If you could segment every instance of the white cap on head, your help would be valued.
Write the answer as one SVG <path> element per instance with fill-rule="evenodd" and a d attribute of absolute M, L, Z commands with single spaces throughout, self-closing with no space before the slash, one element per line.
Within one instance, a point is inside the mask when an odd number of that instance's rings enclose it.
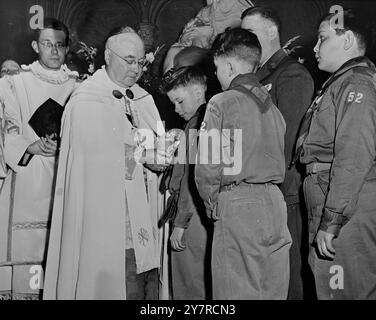
<path fill-rule="evenodd" d="M 135 43 L 140 43 L 144 45 L 143 41 L 136 31 L 132 28 L 127 26 L 122 28 L 118 32 L 108 38 L 106 42 L 106 48 L 109 47 L 113 48 L 124 44 L 124 42 L 128 42 L 131 41 Z"/>

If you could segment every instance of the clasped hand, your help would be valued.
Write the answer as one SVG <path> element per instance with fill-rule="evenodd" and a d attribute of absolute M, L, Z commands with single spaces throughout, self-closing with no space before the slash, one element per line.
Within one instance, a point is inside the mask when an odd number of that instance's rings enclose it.
<path fill-rule="evenodd" d="M 58 144 L 56 140 L 53 140 L 56 138 L 56 134 L 53 134 L 49 135 L 45 136 L 47 137 L 42 137 L 38 140 L 31 144 L 29 146 L 26 151 L 30 154 L 35 155 L 40 155 L 46 157 L 54 157 L 57 153 L 58 148 Z"/>
<path fill-rule="evenodd" d="M 171 247 L 176 251 L 183 251 L 186 247 L 183 242 L 183 237 L 185 230 L 184 228 L 177 227 L 175 226 L 171 235 L 170 238 Z"/>
<path fill-rule="evenodd" d="M 333 246 L 333 240 L 335 236 L 333 234 L 320 230 L 319 230 L 317 235 L 316 238 L 317 247 L 319 252 L 321 256 L 326 257 L 333 259 L 334 259 L 335 250 Z"/>

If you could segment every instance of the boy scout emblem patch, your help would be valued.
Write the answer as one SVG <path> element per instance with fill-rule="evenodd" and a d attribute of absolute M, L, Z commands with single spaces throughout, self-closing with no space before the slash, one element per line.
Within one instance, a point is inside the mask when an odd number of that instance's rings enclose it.
<path fill-rule="evenodd" d="M 219 112 L 215 107 L 211 106 L 208 108 L 208 111 L 212 113 L 217 117 L 219 118 L 220 117 L 220 113 Z"/>
<path fill-rule="evenodd" d="M 272 83 L 268 84 L 267 84 L 264 86 L 266 90 L 270 92 L 272 88 Z"/>
<path fill-rule="evenodd" d="M 220 113 L 218 106 L 215 101 L 210 101 L 207 106 L 207 111 L 213 114 L 218 118 L 220 117 Z"/>

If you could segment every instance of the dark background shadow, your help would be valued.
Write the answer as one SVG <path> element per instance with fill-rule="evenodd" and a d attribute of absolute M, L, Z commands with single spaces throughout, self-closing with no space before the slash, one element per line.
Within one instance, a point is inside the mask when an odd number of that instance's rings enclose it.
<path fill-rule="evenodd" d="M 31 48 L 32 31 L 28 23 L 33 15 L 28 12 L 33 5 L 39 5 L 43 7 L 45 16 L 53 16 L 67 24 L 71 32 L 71 52 L 67 60 L 68 67 L 83 73 L 87 71 L 88 65 L 83 57 L 75 54 L 79 48 L 77 42 L 82 41 L 91 46 L 97 47 L 99 51 L 96 60 L 96 69 L 103 65 L 103 53 L 104 41 L 109 31 L 118 25 L 128 25 L 137 29 L 146 24 L 154 30 L 148 45 L 149 50 L 153 50 L 159 45 L 165 44 L 152 66 L 151 71 L 153 76 L 159 76 L 162 63 L 167 50 L 177 39 L 179 34 L 186 23 L 207 3 L 203 0 L 77 0 L 0 0 L 0 62 L 8 58 L 12 58 L 21 64 L 28 64 L 35 60 L 36 56 Z M 294 44 L 304 46 L 295 52 L 296 56 L 302 59 L 314 78 L 316 87 L 319 88 L 328 75 L 318 70 L 312 49 L 316 41 L 316 35 L 319 18 L 328 13 L 330 7 L 335 4 L 360 9 L 367 13 L 369 18 L 365 20 L 371 30 L 375 24 L 376 1 L 366 0 L 344 0 L 340 1 L 328 0 L 254 0 L 255 5 L 269 5 L 277 10 L 282 20 L 282 44 L 298 34 L 302 37 Z M 151 90 L 156 101 L 162 117 L 166 122 L 167 127 L 181 127 L 183 122 L 173 111 L 173 107 L 165 96 L 158 94 L 156 90 Z M 372 60 L 376 62 L 376 52 L 374 42 L 369 46 L 368 55 Z"/>

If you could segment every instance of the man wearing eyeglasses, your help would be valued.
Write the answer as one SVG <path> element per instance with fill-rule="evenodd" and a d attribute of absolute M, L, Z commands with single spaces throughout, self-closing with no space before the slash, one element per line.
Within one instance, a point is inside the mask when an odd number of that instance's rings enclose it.
<path fill-rule="evenodd" d="M 63 64 L 65 60 L 66 55 L 69 50 L 67 40 L 63 30 L 46 30 L 43 32 L 39 32 L 39 39 L 32 42 L 32 46 L 34 50 L 39 56 L 39 62 L 44 68 L 54 70 L 59 70 Z M 56 41 L 50 41 L 53 37 Z"/>
<path fill-rule="evenodd" d="M 52 195 L 56 170 L 58 144 L 57 139 L 59 132 L 44 135 L 36 132 L 28 122 L 39 107 L 51 98 L 63 107 L 66 103 L 77 83 L 76 76 L 63 65 L 65 57 L 68 51 L 69 32 L 66 26 L 58 20 L 50 18 L 45 18 L 43 28 L 36 31 L 35 38 L 31 45 L 38 56 L 38 60 L 27 66 L 23 66 L 16 72 L 7 73 L 0 80 L 0 106 L 3 110 L 4 116 L 4 146 L 3 150 L 6 167 L 6 176 L 0 194 L 0 299 L 40 299 L 43 286 L 43 266 L 45 262 L 46 251 L 53 201 Z"/>
<path fill-rule="evenodd" d="M 142 72 L 145 54 L 143 41 L 133 29 L 126 27 L 111 34 L 106 42 L 105 53 L 105 65 L 75 91 L 66 108 L 63 123 L 58 173 L 45 280 L 44 299 L 137 299 L 158 299 L 158 270 L 161 258 L 160 239 L 157 223 L 162 203 L 161 195 L 158 190 L 158 176 L 142 164 L 146 161 L 150 163 L 154 152 L 154 140 L 164 134 L 164 129 L 152 96 L 136 84 Z M 164 159 L 163 151 L 159 156 Z"/>

